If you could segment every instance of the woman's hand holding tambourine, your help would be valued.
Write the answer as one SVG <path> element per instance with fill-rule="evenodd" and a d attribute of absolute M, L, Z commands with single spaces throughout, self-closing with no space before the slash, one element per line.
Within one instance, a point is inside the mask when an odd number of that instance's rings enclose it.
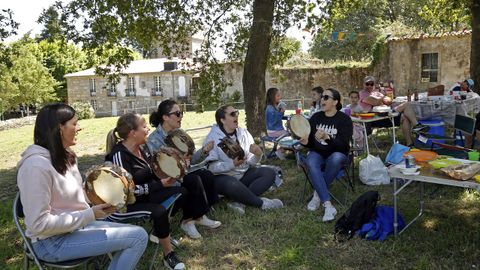
<path fill-rule="evenodd" d="M 308 140 L 309 136 L 305 136 L 305 137 L 299 139 L 299 142 L 303 145 L 307 145 L 308 144 Z"/>
<path fill-rule="evenodd" d="M 177 180 L 171 177 L 167 177 L 169 178 L 165 178 L 161 179 L 161 183 L 162 183 L 164 187 L 169 187 L 174 185 L 176 181 Z"/>
<path fill-rule="evenodd" d="M 109 204 L 98 204 L 91 207 L 94 213 L 95 219 L 102 219 L 108 216 L 116 211 L 116 207 Z"/>
<path fill-rule="evenodd" d="M 204 154 L 206 155 L 213 149 L 214 145 L 214 141 L 209 141 L 208 143 L 204 145 L 202 149 Z"/>
<path fill-rule="evenodd" d="M 250 153 L 251 153 L 257 156 L 261 156 L 263 153 L 262 149 L 260 148 L 261 147 L 255 144 L 251 144 L 249 149 Z"/>
<path fill-rule="evenodd" d="M 243 164 L 244 163 L 244 159 L 239 159 L 238 157 L 234 159 L 233 160 L 234 166 L 237 167 Z"/>

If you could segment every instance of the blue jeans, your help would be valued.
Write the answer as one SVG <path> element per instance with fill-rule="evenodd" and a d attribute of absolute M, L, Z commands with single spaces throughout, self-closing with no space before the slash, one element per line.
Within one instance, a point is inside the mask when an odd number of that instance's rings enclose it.
<path fill-rule="evenodd" d="M 325 159 L 322 155 L 315 151 L 309 151 L 306 160 L 306 164 L 308 168 L 310 178 L 313 184 L 314 188 L 317 192 L 322 202 L 330 201 L 330 197 L 329 193 L 328 188 L 335 178 L 341 169 L 343 168 L 347 161 L 347 157 L 345 154 L 338 152 L 333 153 Z"/>
<path fill-rule="evenodd" d="M 102 254 L 113 253 L 113 258 L 108 268 L 109 270 L 118 269 L 134 269 L 138 261 L 142 255 L 148 243 L 148 236 L 146 232 L 142 227 L 126 224 L 115 223 L 102 221 L 95 221 L 82 228 L 72 232 L 53 236 L 33 243 L 33 247 L 35 252 L 40 259 L 50 262 L 57 262 L 80 258 L 102 255 Z"/>

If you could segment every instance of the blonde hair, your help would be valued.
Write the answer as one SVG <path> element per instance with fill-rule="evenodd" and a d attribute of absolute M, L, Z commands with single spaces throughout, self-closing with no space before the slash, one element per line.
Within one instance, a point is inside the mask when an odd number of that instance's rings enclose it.
<path fill-rule="evenodd" d="M 134 113 L 128 113 L 123 115 L 118 119 L 117 124 L 115 128 L 109 131 L 107 135 L 106 142 L 106 153 L 109 154 L 113 148 L 119 141 L 127 139 L 130 131 L 138 129 L 139 123 L 138 119 L 142 119 L 141 115 Z"/>

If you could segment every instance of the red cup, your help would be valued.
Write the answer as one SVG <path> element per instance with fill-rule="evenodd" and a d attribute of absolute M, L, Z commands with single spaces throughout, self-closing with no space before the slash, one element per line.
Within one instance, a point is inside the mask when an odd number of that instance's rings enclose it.
<path fill-rule="evenodd" d="M 295 113 L 297 114 L 301 114 L 302 110 L 300 108 L 296 108 L 298 109 L 295 109 Z"/>

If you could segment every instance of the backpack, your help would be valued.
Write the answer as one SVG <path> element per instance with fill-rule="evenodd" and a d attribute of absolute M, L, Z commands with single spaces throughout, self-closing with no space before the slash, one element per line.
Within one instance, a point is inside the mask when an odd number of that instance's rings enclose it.
<path fill-rule="evenodd" d="M 347 241 L 354 236 L 356 231 L 360 229 L 363 225 L 371 220 L 375 213 L 375 208 L 380 198 L 378 191 L 367 191 L 361 195 L 353 202 L 351 206 L 337 221 L 335 225 L 335 237 L 340 236 L 345 237 Z"/>

